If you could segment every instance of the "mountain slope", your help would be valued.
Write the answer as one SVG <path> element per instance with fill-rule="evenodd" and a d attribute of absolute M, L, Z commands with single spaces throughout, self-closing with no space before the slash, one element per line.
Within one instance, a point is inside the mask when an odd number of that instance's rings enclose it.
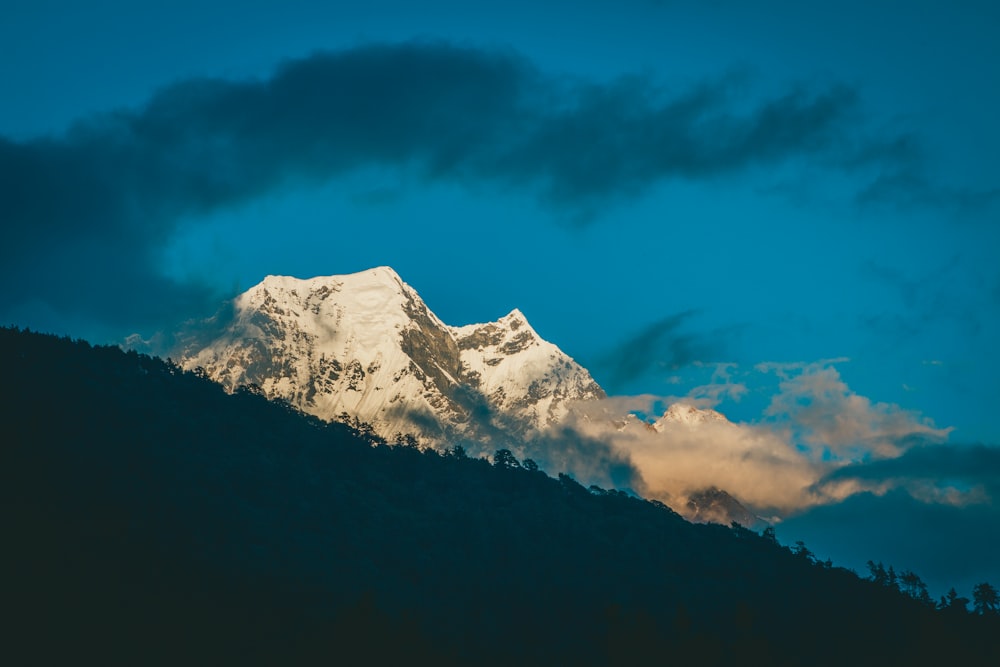
<path fill-rule="evenodd" d="M 135 353 L 0 329 L 0 368 L 11 391 L 0 406 L 6 436 L 0 443 L 0 514 L 6 537 L 0 556 L 0 578 L 11 619 L 5 627 L 4 657 L 12 664 L 362 664 L 601 665 L 647 663 L 776 665 L 998 664 L 997 619 L 953 609 L 940 611 L 843 570 L 825 567 L 749 531 L 689 524 L 659 505 L 518 467 L 505 456 L 489 462 L 406 447 L 373 447 L 348 427 L 308 418 L 246 391 L 227 395 L 213 382 Z M 58 419 L 52 418 L 52 386 L 64 396 Z"/>
<path fill-rule="evenodd" d="M 391 268 L 380 267 L 354 274 L 308 279 L 271 276 L 235 299 L 231 319 L 199 326 L 199 336 L 190 336 L 174 353 L 186 369 L 200 368 L 231 391 L 242 385 L 258 385 L 268 398 L 280 398 L 321 419 L 356 418 L 371 425 L 384 438 L 410 433 L 433 445 L 458 440 L 492 442 L 506 437 L 519 437 L 557 422 L 566 414 L 568 402 L 604 396 L 588 372 L 552 344 L 540 338 L 517 309 L 495 322 L 457 327 L 446 326 Z"/>

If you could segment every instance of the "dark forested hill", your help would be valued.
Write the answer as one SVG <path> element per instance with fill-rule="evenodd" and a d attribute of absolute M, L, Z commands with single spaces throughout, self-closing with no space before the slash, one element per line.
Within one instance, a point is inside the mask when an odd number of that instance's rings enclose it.
<path fill-rule="evenodd" d="M 815 563 L 805 549 L 790 550 L 748 530 L 689 524 L 665 507 L 616 492 L 584 488 L 568 477 L 552 478 L 502 452 L 491 462 L 402 446 L 388 447 L 343 424 L 324 424 L 246 390 L 229 396 L 216 384 L 162 361 L 110 348 L 3 328 L 0 332 L 2 531 L 0 560 L 5 617 L 0 659 L 4 664 L 376 664 L 432 659 L 438 664 L 832 664 L 1000 664 L 997 617 L 936 608 L 847 571 Z"/>

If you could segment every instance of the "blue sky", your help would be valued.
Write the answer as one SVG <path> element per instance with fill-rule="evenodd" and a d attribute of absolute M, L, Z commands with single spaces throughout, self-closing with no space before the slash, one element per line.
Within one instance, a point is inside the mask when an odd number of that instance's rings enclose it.
<path fill-rule="evenodd" d="M 145 2 L 12 0 L 0 25 L 0 195 L 6 240 L 0 253 L 0 320 L 104 342 L 168 328 L 274 273 L 308 277 L 392 265 L 442 319 L 455 325 L 495 319 L 517 306 L 541 334 L 585 365 L 610 393 L 710 397 L 734 420 L 763 423 L 782 379 L 762 363 L 833 366 L 853 394 L 948 429 L 952 448 L 1000 443 L 996 412 L 1000 366 L 1000 163 L 1000 77 L 996 47 L 1000 8 L 991 2 L 783 2 L 677 1 L 561 2 Z"/>

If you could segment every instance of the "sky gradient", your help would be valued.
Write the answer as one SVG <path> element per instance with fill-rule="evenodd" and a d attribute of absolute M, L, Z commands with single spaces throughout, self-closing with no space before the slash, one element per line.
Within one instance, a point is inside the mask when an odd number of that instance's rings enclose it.
<path fill-rule="evenodd" d="M 539 332 L 583 364 L 611 395 L 691 398 L 744 424 L 784 433 L 793 447 L 845 463 L 822 481 L 868 490 L 786 522 L 787 538 L 804 536 L 815 552 L 848 558 L 884 558 L 932 579 L 970 585 L 1000 562 L 997 536 L 978 546 L 985 564 L 958 574 L 962 555 L 934 559 L 912 526 L 940 525 L 954 542 L 981 529 L 1000 533 L 993 497 L 998 477 L 1000 341 L 1000 129 L 1000 76 L 996 43 L 1000 9 L 991 2 L 840 2 L 823 9 L 794 2 L 503 2 L 348 3 L 58 2 L 13 0 L 0 23 L 0 207 L 5 222 L 0 257 L 0 321 L 102 342 L 165 332 L 273 273 L 309 277 L 391 265 L 447 324 L 489 321 L 519 307 Z M 883 545 L 872 542 L 886 524 L 905 527 Z M 844 542 L 844 516 L 867 538 Z M 944 434 L 915 445 L 914 434 Z"/>

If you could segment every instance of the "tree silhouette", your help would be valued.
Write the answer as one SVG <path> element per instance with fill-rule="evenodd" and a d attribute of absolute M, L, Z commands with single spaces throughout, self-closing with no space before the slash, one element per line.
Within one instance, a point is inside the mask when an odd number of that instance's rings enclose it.
<path fill-rule="evenodd" d="M 958 595 L 954 587 L 952 587 L 945 596 L 941 597 L 938 607 L 943 610 L 951 612 L 960 612 L 967 613 L 967 607 L 969 599 Z"/>
<path fill-rule="evenodd" d="M 925 604 L 933 604 L 929 595 L 926 584 L 922 581 L 920 577 L 911 571 L 903 571 L 899 576 L 899 580 L 900 590 L 907 595 Z"/>
<path fill-rule="evenodd" d="M 877 563 L 869 559 L 866 564 L 870 573 L 869 580 L 880 586 L 889 586 L 889 576 L 882 562 Z"/>
<path fill-rule="evenodd" d="M 977 614 L 996 614 L 1000 609 L 1000 595 L 995 587 L 985 581 L 974 586 L 973 591 L 974 608 Z"/>
<path fill-rule="evenodd" d="M 445 450 L 445 455 L 450 458 L 459 459 L 467 459 L 468 457 L 466 449 L 461 445 L 456 444 L 452 447 Z"/>
<path fill-rule="evenodd" d="M 887 576 L 887 586 L 893 590 L 899 590 L 899 584 L 897 575 L 892 565 L 890 565 L 888 569 Z"/>
<path fill-rule="evenodd" d="M 815 556 L 805 545 L 804 541 L 798 540 L 793 548 L 793 553 L 804 560 L 811 562 L 815 562 Z"/>
<path fill-rule="evenodd" d="M 500 449 L 495 452 L 494 459 L 494 466 L 499 468 L 510 469 L 521 469 L 521 464 L 509 449 Z"/>

